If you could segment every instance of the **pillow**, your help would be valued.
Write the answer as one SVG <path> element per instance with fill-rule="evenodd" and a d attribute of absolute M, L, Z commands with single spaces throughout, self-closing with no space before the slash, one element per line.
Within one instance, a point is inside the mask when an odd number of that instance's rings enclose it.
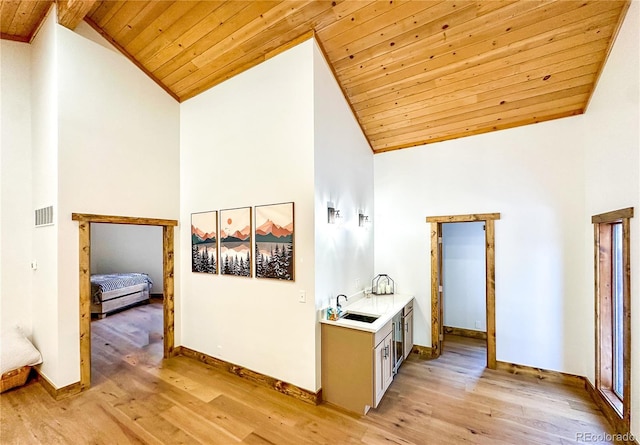
<path fill-rule="evenodd" d="M 31 366 L 42 363 L 42 357 L 40 353 L 26 337 L 22 331 L 18 326 L 3 329 L 0 335 L 0 374 L 2 374 L 27 365 Z"/>

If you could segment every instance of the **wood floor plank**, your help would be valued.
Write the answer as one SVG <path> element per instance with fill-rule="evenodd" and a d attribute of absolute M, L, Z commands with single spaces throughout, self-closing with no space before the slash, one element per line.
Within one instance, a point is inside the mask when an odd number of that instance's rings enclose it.
<path fill-rule="evenodd" d="M 366 417 L 350 413 L 329 404 L 313 406 L 189 358 L 179 356 L 162 360 L 162 303 L 151 303 L 92 322 L 92 387 L 84 393 L 58 401 L 53 400 L 39 383 L 33 379 L 21 388 L 0 395 L 0 435 L 2 443 L 21 444 L 105 444 L 120 443 L 161 445 L 182 443 L 272 445 L 350 444 L 387 445 L 436 445 L 453 443 L 507 445 L 516 443 L 537 444 L 576 444 L 578 432 L 598 435 L 614 432 L 583 388 L 543 380 L 533 377 L 486 369 L 486 344 L 481 340 L 446 335 L 442 355 L 438 360 L 425 361 L 412 356 L 403 364 L 378 408 L 370 410 Z"/>

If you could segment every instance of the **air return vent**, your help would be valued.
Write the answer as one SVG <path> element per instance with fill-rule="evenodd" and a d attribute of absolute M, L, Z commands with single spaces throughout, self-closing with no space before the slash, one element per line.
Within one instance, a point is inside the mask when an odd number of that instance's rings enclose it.
<path fill-rule="evenodd" d="M 45 226 L 53 224 L 53 206 L 49 206 L 35 210 L 35 226 L 38 227 Z"/>

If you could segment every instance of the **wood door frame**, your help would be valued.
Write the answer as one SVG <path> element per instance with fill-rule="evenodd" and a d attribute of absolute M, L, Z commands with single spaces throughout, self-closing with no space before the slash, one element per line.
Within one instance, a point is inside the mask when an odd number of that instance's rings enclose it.
<path fill-rule="evenodd" d="M 90 309 L 91 297 L 90 272 L 90 250 L 91 246 L 90 223 L 96 223 L 159 226 L 163 228 L 163 289 L 164 297 L 163 302 L 164 358 L 170 358 L 174 353 L 174 228 L 179 223 L 175 220 L 116 216 L 72 213 L 72 220 L 79 222 L 79 285 L 80 319 L 80 390 L 84 391 L 90 387 L 91 379 L 91 313 Z"/>
<path fill-rule="evenodd" d="M 495 226 L 494 221 L 500 219 L 500 213 L 488 213 L 486 214 L 474 214 L 426 217 L 426 222 L 431 224 L 431 327 L 432 349 L 431 354 L 434 359 L 442 354 L 442 341 L 440 336 L 443 325 L 442 308 L 439 276 L 441 257 L 439 253 L 439 245 L 441 241 L 442 223 L 485 222 L 486 296 L 487 355 L 487 368 L 496 369 L 496 341 L 495 318 Z"/>

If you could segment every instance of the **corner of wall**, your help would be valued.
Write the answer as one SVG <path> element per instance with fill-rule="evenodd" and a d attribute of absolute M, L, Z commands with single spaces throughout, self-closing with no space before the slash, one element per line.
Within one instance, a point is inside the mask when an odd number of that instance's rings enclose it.
<path fill-rule="evenodd" d="M 359 213 L 373 216 L 373 153 L 318 44 L 314 40 L 313 51 L 314 144 L 315 238 L 315 305 L 319 315 L 322 308 L 327 307 L 337 294 L 352 296 L 360 295 L 373 276 L 373 231 L 369 225 L 359 228 Z M 316 323 L 316 365 L 317 386 L 321 386 L 321 327 Z M 341 212 L 336 224 L 328 224 L 328 201 Z"/>

